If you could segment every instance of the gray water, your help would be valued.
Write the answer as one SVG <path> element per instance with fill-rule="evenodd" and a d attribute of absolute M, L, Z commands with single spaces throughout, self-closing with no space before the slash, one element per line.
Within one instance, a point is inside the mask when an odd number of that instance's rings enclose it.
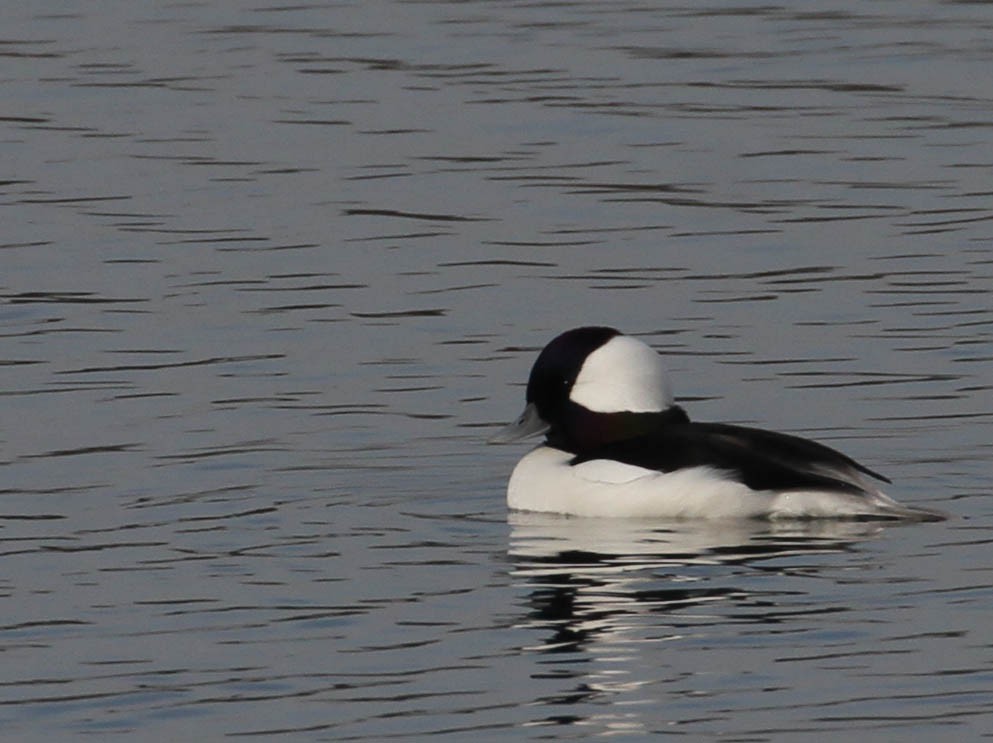
<path fill-rule="evenodd" d="M 993 161 L 993 8 L 986 3 L 666 4 L 634 2 L 16 3 L 0 9 L 0 394 L 3 404 L 0 456 L 0 726 L 5 740 L 217 740 L 552 739 L 669 734 L 691 740 L 968 740 L 993 735 L 993 563 L 990 496 Z M 484 447 L 495 426 L 518 413 L 534 353 L 560 330 L 584 323 L 613 324 L 648 341 L 668 359 L 678 400 L 697 418 L 752 424 L 817 437 L 891 476 L 895 498 L 950 513 L 948 522 L 911 526 L 624 523 L 507 515 L 503 489 L 522 447 Z"/>

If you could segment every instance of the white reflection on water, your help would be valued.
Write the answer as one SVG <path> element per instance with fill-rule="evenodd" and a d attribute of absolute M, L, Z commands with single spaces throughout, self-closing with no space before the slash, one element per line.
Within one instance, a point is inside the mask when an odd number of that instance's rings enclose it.
<path fill-rule="evenodd" d="M 877 536 L 884 528 L 879 522 L 844 520 L 779 520 L 747 519 L 660 521 L 636 519 L 600 519 L 563 517 L 553 514 L 510 512 L 507 519 L 511 526 L 510 553 L 514 558 L 571 562 L 570 556 L 588 555 L 595 564 L 601 562 L 621 567 L 626 564 L 649 566 L 659 564 L 713 564 L 751 558 L 843 549 L 846 545 Z"/>
<path fill-rule="evenodd" d="M 768 722 L 755 704 L 769 705 L 762 687 L 774 684 L 778 691 L 772 708 L 784 730 L 802 731 L 802 715 L 787 712 L 792 700 L 810 702 L 809 679 L 785 674 L 776 667 L 819 634 L 821 653 L 871 657 L 874 650 L 850 643 L 862 633 L 854 604 L 867 598 L 838 584 L 846 570 L 866 568 L 859 547 L 885 533 L 879 523 L 842 521 L 779 522 L 753 521 L 644 523 L 639 521 L 568 518 L 542 514 L 510 514 L 509 548 L 516 583 L 527 592 L 519 627 L 534 632 L 541 641 L 524 649 L 537 655 L 544 674 L 561 682 L 555 694 L 538 700 L 544 710 L 563 710 L 532 721 L 536 726 L 570 724 L 600 735 L 651 731 L 694 724 L 715 731 L 733 714 L 746 726 L 742 708 L 753 708 L 746 716 Z M 866 705 L 860 691 L 832 700 L 831 706 Z M 701 703 L 710 697 L 724 698 L 718 705 Z"/>

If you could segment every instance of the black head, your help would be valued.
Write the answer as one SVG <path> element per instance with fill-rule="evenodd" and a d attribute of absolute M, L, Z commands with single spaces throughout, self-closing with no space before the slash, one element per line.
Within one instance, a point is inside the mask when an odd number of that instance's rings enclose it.
<path fill-rule="evenodd" d="M 614 337 L 620 335 L 619 331 L 608 327 L 591 326 L 577 328 L 564 332 L 548 343 L 539 355 L 530 373 L 526 394 L 526 402 L 534 405 L 542 419 L 554 426 L 561 418 L 568 405 L 570 392 L 587 357 Z"/>

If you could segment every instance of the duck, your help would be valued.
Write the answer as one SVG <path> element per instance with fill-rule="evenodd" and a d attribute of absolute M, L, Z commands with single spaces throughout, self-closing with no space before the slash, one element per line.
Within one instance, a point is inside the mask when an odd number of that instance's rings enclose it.
<path fill-rule="evenodd" d="M 675 402 L 663 359 L 649 344 L 609 326 L 584 326 L 562 332 L 543 348 L 529 373 L 524 413 L 489 439 L 491 443 L 510 443 L 543 434 L 544 440 L 516 463 L 507 486 L 507 506 L 512 510 L 590 517 L 689 519 L 749 518 L 770 519 L 942 520 L 942 513 L 900 504 L 880 489 L 889 479 L 833 448 L 799 436 L 727 423 L 692 421 L 686 411 Z"/>

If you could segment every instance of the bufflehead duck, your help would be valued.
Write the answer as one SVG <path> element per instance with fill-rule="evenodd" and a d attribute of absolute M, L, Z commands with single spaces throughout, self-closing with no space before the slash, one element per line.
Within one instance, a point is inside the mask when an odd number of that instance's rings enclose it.
<path fill-rule="evenodd" d="M 729 424 L 691 422 L 686 412 L 674 402 L 661 357 L 646 344 L 609 327 L 580 327 L 560 334 L 543 349 L 531 370 L 526 393 L 526 408 L 519 418 L 490 439 L 500 444 L 544 433 L 546 441 L 519 460 L 508 483 L 507 499 L 510 509 L 599 517 L 720 518 L 847 518 L 939 520 L 940 514 L 901 505 L 882 492 L 872 481 L 889 482 L 886 478 L 827 446 L 800 437 Z"/>

